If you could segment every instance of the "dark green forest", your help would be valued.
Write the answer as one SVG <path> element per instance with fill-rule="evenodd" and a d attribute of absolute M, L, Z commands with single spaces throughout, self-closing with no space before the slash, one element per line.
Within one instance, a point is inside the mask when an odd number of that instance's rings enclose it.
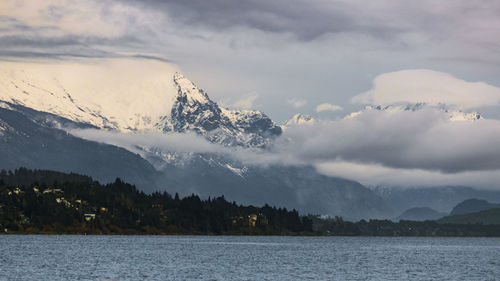
<path fill-rule="evenodd" d="M 363 220 L 355 222 L 344 221 L 341 217 L 327 218 L 322 219 L 316 216 L 309 216 L 313 220 L 314 230 L 324 235 L 339 236 L 421 236 L 430 237 L 434 236 L 447 237 L 500 237 L 500 224 L 463 223 L 454 223 L 439 220 L 437 221 L 408 221 L 402 220 L 398 222 L 387 220 Z"/>
<path fill-rule="evenodd" d="M 2 233 L 52 233 L 107 234 L 208 234 L 283 235 L 312 234 L 312 221 L 306 217 L 301 217 L 297 211 L 267 206 L 259 207 L 238 205 L 234 202 L 228 202 L 223 196 L 201 200 L 196 194 L 181 198 L 177 194 L 173 196 L 165 192 L 148 194 L 138 191 L 134 186 L 117 179 L 112 183 L 103 185 L 86 176 L 49 171 L 20 168 L 14 171 L 0 171 L 0 228 Z"/>
<path fill-rule="evenodd" d="M 317 235 L 352 236 L 500 236 L 500 224 L 472 223 L 464 223 L 465 220 L 447 219 L 419 222 L 414 221 L 366 220 L 355 222 L 345 221 L 340 217 L 328 218 L 312 215 L 302 216 L 295 210 L 290 210 L 268 206 L 259 207 L 239 205 L 228 201 L 222 196 L 203 200 L 194 194 L 183 198 L 166 192 L 146 194 L 134 186 L 117 179 L 112 183 L 104 185 L 87 176 L 43 170 L 33 170 L 21 168 L 13 171 L 1 170 L 0 175 L 0 233 L 75 234 L 200 234 L 233 235 Z M 492 215 L 497 222 L 497 209 L 485 213 L 492 222 Z M 481 212 L 479 218 L 486 217 Z M 466 216 L 476 218 L 476 214 Z"/>
<path fill-rule="evenodd" d="M 473 224 L 496 225 L 500 225 L 500 208 L 494 208 L 482 211 L 463 214 L 445 217 L 438 221 L 442 223 L 455 224 Z"/>

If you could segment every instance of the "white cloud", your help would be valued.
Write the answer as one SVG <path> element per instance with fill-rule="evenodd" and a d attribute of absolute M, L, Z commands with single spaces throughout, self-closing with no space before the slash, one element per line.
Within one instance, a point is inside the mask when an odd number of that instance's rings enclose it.
<path fill-rule="evenodd" d="M 343 109 L 343 108 L 337 105 L 335 105 L 327 103 L 322 103 L 324 104 L 321 104 L 316 107 L 316 110 L 319 114 L 319 112 L 328 111 L 338 111 Z"/>
<path fill-rule="evenodd" d="M 474 121 L 450 121 L 449 114 L 436 108 L 428 107 L 415 111 L 388 112 L 375 110 L 366 111 L 355 118 L 318 122 L 309 126 L 295 126 L 286 130 L 278 143 L 273 148 L 273 152 L 282 155 L 287 155 L 313 165 L 328 163 L 332 169 L 326 170 L 331 176 L 333 170 L 338 169 L 335 175 L 374 184 L 386 180 L 392 183 L 397 181 L 404 182 L 406 178 L 408 184 L 427 184 L 431 182 L 438 184 L 457 183 L 457 179 L 473 178 L 478 179 L 480 174 L 491 175 L 500 170 L 500 144 L 496 140 L 500 138 L 500 120 L 481 119 Z M 498 177 L 482 178 L 481 183 L 493 185 Z"/>
<path fill-rule="evenodd" d="M 381 105 L 386 105 L 402 103 L 426 103 L 432 105 L 444 104 L 466 109 L 484 106 L 498 105 L 500 101 L 500 88 L 495 87 L 482 82 L 469 82 L 454 77 L 449 74 L 425 69 L 419 69 L 415 70 L 405 70 L 383 74 L 376 77 L 373 82 L 373 89 L 352 98 L 353 103 Z"/>
<path fill-rule="evenodd" d="M 264 166 L 279 163 L 295 164 L 300 163 L 291 155 L 283 155 L 258 149 L 238 147 L 228 147 L 214 143 L 195 133 L 177 133 L 173 132 L 167 133 L 154 132 L 134 133 L 125 133 L 114 131 L 107 131 L 95 129 L 77 129 L 65 128 L 69 133 L 78 137 L 94 141 L 118 146 L 139 154 L 144 158 L 148 158 L 150 152 L 165 154 L 184 154 L 191 155 L 194 153 L 213 153 L 236 160 L 248 165 L 255 165 Z"/>
<path fill-rule="evenodd" d="M 315 166 L 321 173 L 359 181 L 368 185 L 386 184 L 407 186 L 416 185 L 444 185 L 448 184 L 467 185 L 478 187 L 495 188 L 500 180 L 500 143 L 496 140 L 500 139 L 500 121 L 484 119 L 473 121 L 449 121 L 447 114 L 434 108 L 425 108 L 415 112 L 407 111 L 392 113 L 381 111 L 368 111 L 352 119 L 342 119 L 334 121 L 322 121 L 306 126 L 294 126 L 287 129 L 268 150 L 248 149 L 237 147 L 226 147 L 211 143 L 199 135 L 174 133 L 166 134 L 156 133 L 128 134 L 90 130 L 72 130 L 71 134 L 88 139 L 107 143 L 123 147 L 146 157 L 140 147 L 154 148 L 166 153 L 214 153 L 231 158 L 246 165 L 258 165 L 283 164 L 287 165 L 308 164 Z"/>
<path fill-rule="evenodd" d="M 497 184 L 500 180 L 500 170 L 482 171 L 470 171 L 458 173 L 442 173 L 438 171 L 431 171 L 419 169 L 402 169 L 385 167 L 379 164 L 363 164 L 352 162 L 342 161 L 321 162 L 314 166 L 319 172 L 329 176 L 348 178 L 370 186 L 383 185 L 400 186 L 404 187 L 413 186 L 430 186 L 453 185 L 479 187 L 493 189 L 498 188 Z"/>
<path fill-rule="evenodd" d="M 306 105 L 309 102 L 305 99 L 299 98 L 292 98 L 287 100 L 287 103 L 291 105 L 295 108 L 300 108 Z"/>
<path fill-rule="evenodd" d="M 167 134 L 151 132 L 145 133 L 123 133 L 115 131 L 108 131 L 93 129 L 68 129 L 68 132 L 78 137 L 122 147 L 136 153 L 142 153 L 141 147 L 159 148 L 165 151 L 174 152 L 208 153 L 206 152 L 217 153 L 222 153 L 225 151 L 223 147 L 219 145 L 211 143 L 204 138 L 194 133 L 171 133 Z"/>
<path fill-rule="evenodd" d="M 239 100 L 238 100 L 231 104 L 231 106 L 235 108 L 246 109 L 251 109 L 255 106 L 254 105 L 255 100 L 260 96 L 257 94 L 253 94 Z"/>

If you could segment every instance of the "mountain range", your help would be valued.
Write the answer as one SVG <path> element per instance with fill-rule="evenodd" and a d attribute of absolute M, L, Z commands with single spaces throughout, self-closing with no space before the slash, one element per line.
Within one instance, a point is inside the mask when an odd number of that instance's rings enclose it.
<path fill-rule="evenodd" d="M 473 199 L 468 199 L 455 206 L 450 213 L 451 216 L 460 215 L 469 213 L 473 213 L 483 211 L 490 209 L 500 208 L 500 204 L 497 204 L 491 203 L 485 200 Z"/>
<path fill-rule="evenodd" d="M 281 126 L 261 111 L 223 108 L 211 100 L 207 93 L 184 76 L 177 66 L 161 61 L 133 58 L 114 58 L 77 61 L 0 62 L 0 169 L 14 169 L 20 167 L 47 169 L 86 174 L 102 182 L 111 182 L 117 177 L 132 183 L 145 192 L 162 191 L 184 195 L 196 193 L 203 197 L 224 195 L 228 199 L 242 204 L 271 205 L 296 209 L 303 213 L 339 216 L 354 220 L 364 218 L 392 218 L 411 207 L 427 207 L 448 212 L 455 204 L 468 198 L 458 195 L 448 202 L 433 202 L 444 197 L 439 194 L 418 196 L 408 193 L 368 188 L 355 181 L 322 175 L 311 166 L 296 164 L 248 164 L 230 155 L 218 153 L 217 148 L 257 155 L 266 150 L 288 127 L 312 124 L 317 121 L 310 116 L 298 114 Z M 87 131 L 119 135 L 133 142 L 133 137 L 166 136 L 155 142 L 120 145 L 85 136 Z M 168 136 L 182 135 L 186 141 L 200 138 L 217 149 L 182 151 L 163 148 L 176 145 Z M 194 142 L 193 148 L 203 144 Z M 481 118 L 477 115 L 466 118 Z M 459 195 L 464 193 L 457 187 Z"/>
<path fill-rule="evenodd" d="M 136 145 L 133 150 L 86 139 L 71 132 L 84 129 L 146 136 L 151 133 L 167 135 L 174 133 L 199 135 L 210 143 L 223 147 L 256 150 L 262 150 L 281 134 L 283 129 L 262 112 L 251 110 L 234 110 L 223 108 L 209 98 L 208 94 L 183 76 L 177 67 L 167 63 L 141 59 L 104 59 L 90 62 L 39 62 L 33 63 L 3 62 L 0 71 L 0 129 L 2 157 L 0 161 L 0 168 L 9 169 L 20 167 L 52 169 L 68 172 L 84 173 L 104 182 L 109 182 L 118 177 L 135 184 L 146 192 L 161 190 L 182 194 L 197 193 L 204 197 L 224 195 L 227 199 L 247 204 L 267 204 L 296 209 L 304 213 L 340 215 L 350 219 L 386 216 L 392 212 L 382 199 L 369 189 L 354 181 L 320 175 L 310 166 L 294 166 L 281 164 L 263 165 L 248 165 L 230 157 L 211 152 L 179 152 L 162 150 L 155 146 Z"/>
<path fill-rule="evenodd" d="M 389 205 L 390 205 L 397 214 L 400 214 L 408 209 L 413 208 L 428 207 L 440 213 L 450 213 L 456 205 L 466 200 L 475 198 L 478 199 L 488 200 L 491 202 L 500 202 L 500 192 L 493 190 L 484 190 L 463 186 L 442 186 L 420 187 L 414 187 L 402 188 L 398 186 L 378 186 L 371 189 L 378 195 Z"/>

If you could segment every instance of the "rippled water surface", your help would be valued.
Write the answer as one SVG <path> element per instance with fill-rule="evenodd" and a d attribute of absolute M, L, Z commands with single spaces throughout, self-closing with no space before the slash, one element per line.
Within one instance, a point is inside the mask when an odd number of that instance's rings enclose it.
<path fill-rule="evenodd" d="M 2 235 L 0 239 L 0 280 L 500 280 L 500 239 L 482 238 L 397 238 L 293 237 L 175 236 L 102 236 L 40 235 Z"/>

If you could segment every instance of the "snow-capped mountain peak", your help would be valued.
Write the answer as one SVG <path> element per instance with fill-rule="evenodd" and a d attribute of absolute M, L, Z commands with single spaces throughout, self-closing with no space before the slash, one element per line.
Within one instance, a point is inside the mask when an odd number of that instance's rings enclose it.
<path fill-rule="evenodd" d="M 226 145 L 265 146 L 271 138 L 281 133 L 281 128 L 262 112 L 254 111 L 223 110 L 201 89 L 183 75 L 175 65 L 154 60 L 130 58 L 118 59 L 95 59 L 83 62 L 55 61 L 33 62 L 29 63 L 0 61 L 0 101 L 56 115 L 79 123 L 88 124 L 94 127 L 125 132 L 195 132 L 204 136 L 211 141 Z"/>
<path fill-rule="evenodd" d="M 179 96 L 185 96 L 190 103 L 197 101 L 202 103 L 206 103 L 210 101 L 208 95 L 202 90 L 197 87 L 193 82 L 189 80 L 183 75 L 179 72 L 176 72 L 173 77 L 174 84 L 177 86 Z"/>
<path fill-rule="evenodd" d="M 302 125 L 308 125 L 316 123 L 316 119 L 312 117 L 309 115 L 298 113 L 297 113 L 289 120 L 284 123 L 283 128 L 286 128 L 291 126 Z"/>
<path fill-rule="evenodd" d="M 427 109 L 433 109 L 441 112 L 445 114 L 446 118 L 451 121 L 475 121 L 483 118 L 478 112 L 465 112 L 461 110 L 447 107 L 446 105 L 441 104 L 436 106 L 423 103 L 417 103 L 415 104 L 407 104 L 376 106 L 366 106 L 362 111 L 353 112 L 343 118 L 345 119 L 349 119 L 357 117 L 365 112 L 374 110 L 378 111 L 382 111 L 391 114 L 407 111 L 415 112 L 420 110 Z"/>
<path fill-rule="evenodd" d="M 179 70 L 176 66 L 151 60 L 125 59 L 102 59 L 83 62 L 63 62 L 55 61 L 26 63 L 22 62 L 0 62 L 0 100 L 27 107 L 38 111 L 47 112 L 78 122 L 90 124 L 97 127 L 125 131 L 146 131 L 152 129 L 154 125 L 173 105 L 177 92 L 171 77 Z"/>

